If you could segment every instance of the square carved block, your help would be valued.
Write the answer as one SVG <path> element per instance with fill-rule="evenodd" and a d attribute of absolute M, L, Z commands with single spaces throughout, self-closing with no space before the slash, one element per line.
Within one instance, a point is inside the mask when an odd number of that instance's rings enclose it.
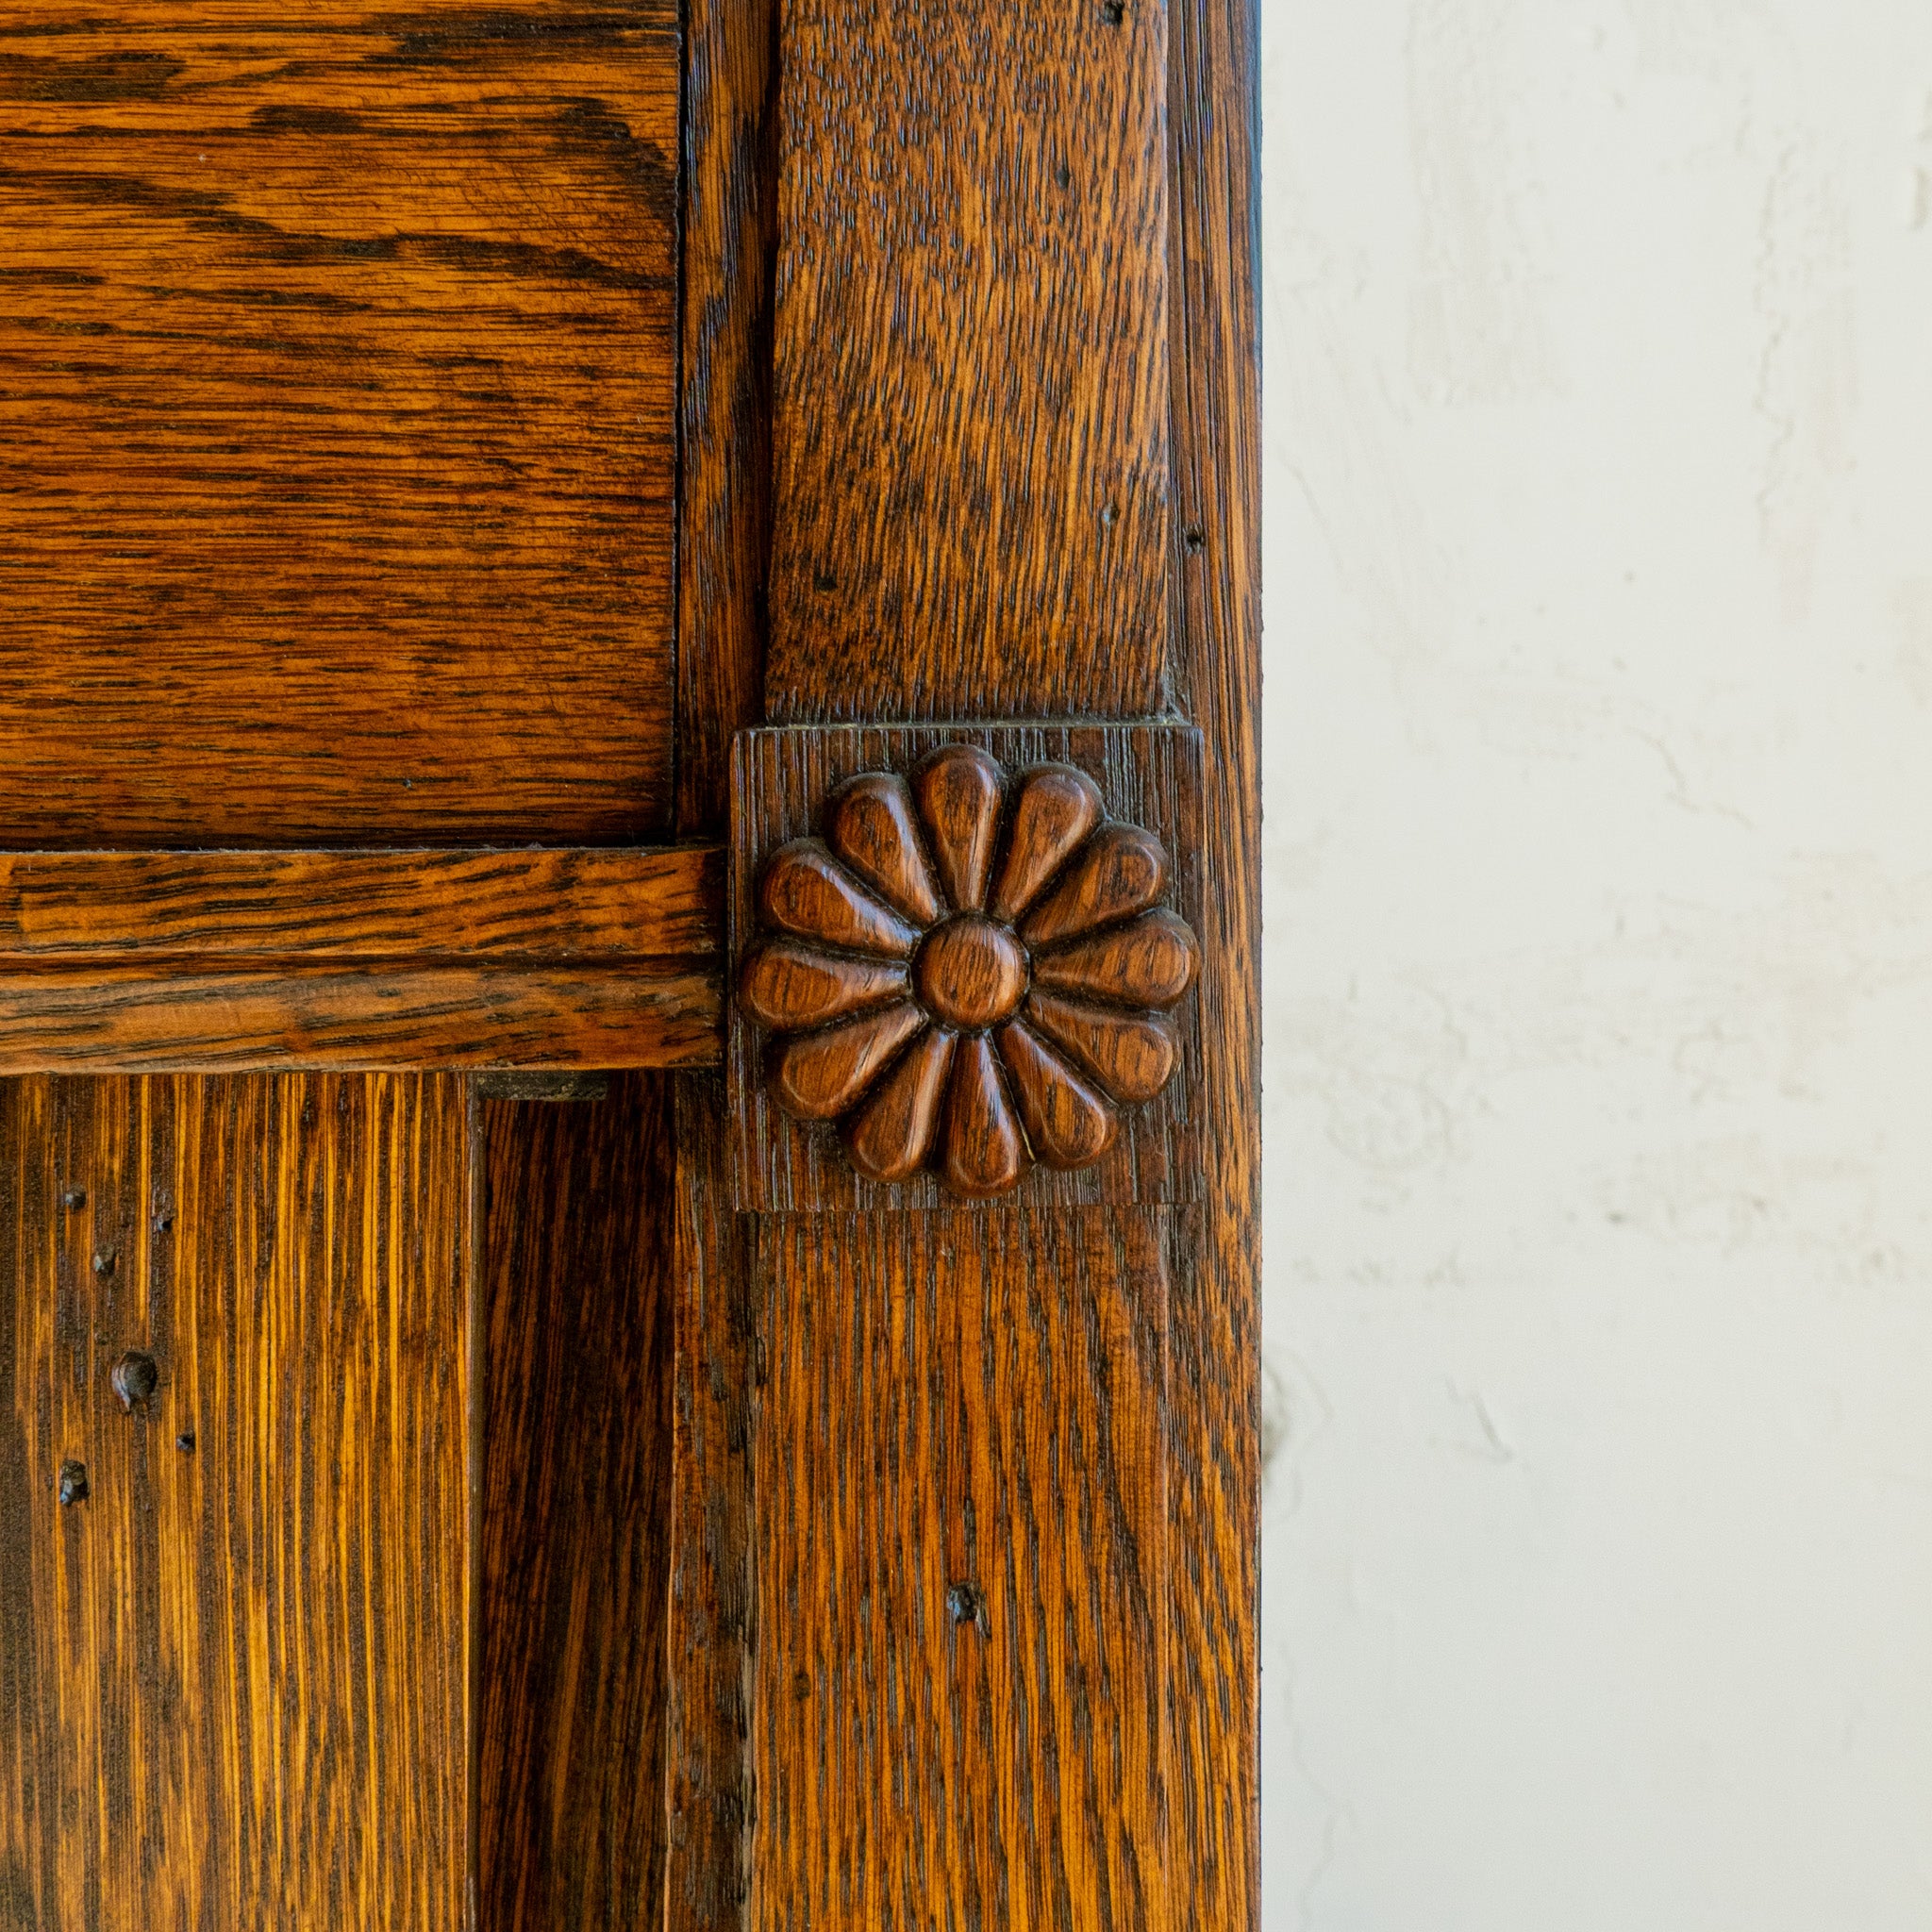
<path fill-rule="evenodd" d="M 1198 1198 L 1201 1034 L 1197 934 L 1201 924 L 1201 738 L 1187 724 L 1012 724 L 774 727 L 741 733 L 734 744 L 728 1058 L 736 1206 L 757 1212 L 822 1212 L 1191 1202 Z"/>

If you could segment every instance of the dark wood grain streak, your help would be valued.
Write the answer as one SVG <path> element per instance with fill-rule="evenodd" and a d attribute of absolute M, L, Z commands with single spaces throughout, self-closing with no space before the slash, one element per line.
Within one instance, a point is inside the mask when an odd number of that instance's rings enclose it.
<path fill-rule="evenodd" d="M 0 30 L 0 847 L 633 841 L 671 830 L 678 34 L 672 0 L 576 0 L 568 8 L 422 0 L 399 9 L 341 0 L 276 10 L 248 0 L 120 0 L 112 8 L 11 8 Z"/>
<path fill-rule="evenodd" d="M 795 0 L 784 11 L 774 423 L 774 490 L 767 719 L 783 722 L 1158 714 L 1168 707 L 1169 508 L 1165 1 L 1017 0 L 932 8 Z"/>
<path fill-rule="evenodd" d="M 1041 725 L 785 728 L 741 734 L 737 751 L 731 928 L 733 972 L 758 937 L 754 891 L 760 857 L 814 831 L 840 785 L 860 772 L 908 769 L 942 743 L 980 744 L 1009 771 L 1063 762 L 1090 774 L 1110 814 L 1155 833 L 1172 857 L 1171 903 L 1191 924 L 1196 924 L 1206 874 L 1198 863 L 1201 740 L 1185 725 Z M 891 1187 L 853 1172 L 831 1125 L 790 1118 L 766 1084 L 767 1044 L 741 1006 L 730 1014 L 726 1059 L 738 1120 L 736 1182 L 740 1206 L 760 1211 L 928 1208 L 950 1205 L 940 1179 L 925 1174 Z M 1174 1013 L 1181 1065 L 1170 1088 L 1151 1104 L 1124 1117 L 1118 1138 L 1095 1165 L 1074 1174 L 1036 1167 L 1010 1197 L 1020 1204 L 1159 1203 L 1193 1199 L 1202 1182 L 1196 1142 L 1201 1071 L 1199 1021 L 1191 1001 Z"/>
<path fill-rule="evenodd" d="M 757 1578 L 764 1559 L 757 1530 L 756 1426 L 761 1374 L 757 1287 L 749 1257 L 751 1222 L 731 1209 L 727 1110 L 723 1078 L 715 1074 L 675 1075 L 676 1134 L 675 1233 L 675 1442 L 670 1602 L 669 1854 L 664 1916 L 665 1932 L 747 1932 L 756 1812 L 751 1740 L 758 1634 Z"/>
<path fill-rule="evenodd" d="M 480 1539 L 476 1727 L 478 1932 L 584 1932 L 656 1924 L 661 1910 L 665 1834 L 666 1596 L 670 1553 L 674 1238 L 670 1085 L 665 1078 L 632 1074 L 613 1078 L 603 1100 L 573 1103 L 479 1101 Z"/>
<path fill-rule="evenodd" d="M 772 302 L 775 233 L 776 0 L 687 0 L 686 20 L 678 544 L 677 736 L 676 828 L 682 837 L 714 837 L 726 823 L 731 734 L 761 717 L 771 481 Z"/>
<path fill-rule="evenodd" d="M 202 963 L 245 958 L 612 959 L 660 957 L 697 959 L 723 950 L 724 863 L 720 848 L 692 846 L 669 849 L 579 848 L 254 852 L 0 852 L 0 959 L 104 959 L 135 955 L 194 955 Z"/>
<path fill-rule="evenodd" d="M 1256 230 L 1258 214 L 1255 0 L 1202 0 L 1175 11 L 1171 60 L 1171 119 L 1174 136 L 1174 419 L 1177 495 L 1176 645 L 1184 704 L 1208 742 L 1203 859 L 1215 885 L 1204 909 L 1200 991 L 1207 1077 L 1202 1092 L 1207 1184 L 1199 1215 L 1181 1217 L 1174 1274 L 1171 1401 L 1172 1697 L 1175 1762 L 1170 1837 L 1171 1880 L 1200 1926 L 1252 1927 L 1259 1923 L 1256 1626 L 1259 1421 L 1258 1287 L 1260 888 L 1260 465 Z"/>
<path fill-rule="evenodd" d="M 210 972 L 194 961 L 161 958 L 134 966 L 0 969 L 0 1073 L 113 1072 L 625 1067 L 712 1065 L 721 1058 L 721 989 L 717 976 L 656 960 L 573 966 L 290 960 Z"/>
<path fill-rule="evenodd" d="M 1158 1210 L 785 1218 L 758 1223 L 758 1264 L 770 1367 L 757 1424 L 760 1548 L 756 1729 L 759 1827 L 752 1924 L 761 1932 L 922 1932 L 933 1925 L 1085 1932 L 1202 1925 L 1164 1878 L 1167 1708 L 1166 1230 Z"/>
<path fill-rule="evenodd" d="M 241 1926 L 383 1926 L 391 1932 L 450 1932 L 462 1911 L 466 1581 L 464 1092 L 457 1077 L 401 1076 L 0 1081 L 0 1923 L 39 1932 L 190 1932 Z M 131 1348 L 151 1354 L 158 1374 L 152 1396 L 127 1412 L 109 1388 L 112 1366 Z M 86 1464 L 87 1500 L 60 1507 L 55 1475 L 67 1458 Z"/>

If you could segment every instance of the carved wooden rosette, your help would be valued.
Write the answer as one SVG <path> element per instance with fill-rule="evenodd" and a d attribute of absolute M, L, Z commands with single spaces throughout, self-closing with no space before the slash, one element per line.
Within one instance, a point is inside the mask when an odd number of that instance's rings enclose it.
<path fill-rule="evenodd" d="M 1133 740 L 1143 759 L 1169 837 L 1191 790 L 1198 747 L 1191 731 L 1147 726 L 940 734 L 859 729 L 748 734 L 751 759 L 766 755 L 765 790 L 740 783 L 741 808 L 787 792 L 816 794 L 767 841 L 741 821 L 736 847 L 742 950 L 737 979 L 739 1045 L 741 1206 L 902 1205 L 1065 1190 L 1076 1175 L 1100 1191 L 1059 1198 L 1178 1198 L 1172 1146 L 1150 1163 L 1148 1134 L 1121 1160 L 1136 1114 L 1165 1092 L 1181 1062 L 1199 951 L 1190 921 L 1171 904 L 1179 882 L 1161 832 L 1131 820 L 1151 797 L 1109 799 L 1089 764 L 1116 786 L 1143 760 L 1119 757 Z M 808 740 L 834 757 L 809 779 L 773 752 L 800 753 Z M 846 771 L 860 739 L 891 740 Z M 1084 738 L 1087 765 L 1069 753 Z"/>

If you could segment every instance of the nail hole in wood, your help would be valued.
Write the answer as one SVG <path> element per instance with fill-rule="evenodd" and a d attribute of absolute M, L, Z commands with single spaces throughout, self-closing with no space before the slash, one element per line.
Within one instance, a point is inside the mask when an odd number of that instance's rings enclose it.
<path fill-rule="evenodd" d="M 986 1599 L 983 1591 L 975 1583 L 961 1581 L 949 1586 L 946 1596 L 947 1609 L 956 1624 L 972 1624 L 983 1637 L 989 1633 L 989 1622 Z"/>
<path fill-rule="evenodd" d="M 60 1463 L 58 1480 L 58 1499 L 60 1506 L 67 1507 L 85 1501 L 91 1492 L 85 1465 L 77 1461 L 69 1460 Z"/>
<path fill-rule="evenodd" d="M 85 1206 L 87 1198 L 85 1191 L 80 1190 L 70 1190 L 62 1194 L 61 1199 L 63 1206 L 70 1210 L 77 1210 Z"/>
<path fill-rule="evenodd" d="M 152 1396 L 158 1383 L 158 1369 L 153 1356 L 142 1351 L 130 1351 L 122 1357 L 110 1374 L 111 1385 L 125 1410 L 131 1410 L 138 1405 L 144 1405 Z"/>

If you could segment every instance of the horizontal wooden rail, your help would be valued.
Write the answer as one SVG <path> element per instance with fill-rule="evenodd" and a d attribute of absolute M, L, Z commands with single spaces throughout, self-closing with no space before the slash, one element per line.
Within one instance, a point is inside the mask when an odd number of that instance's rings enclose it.
<path fill-rule="evenodd" d="M 197 954 L 206 958 L 688 958 L 716 954 L 722 945 L 724 853 L 719 847 L 79 852 L 0 853 L 0 959 Z"/>
<path fill-rule="evenodd" d="M 124 853 L 56 852 L 0 854 L 0 1073 L 312 1069 L 669 1067 L 716 1063 L 722 1041 L 723 854 L 715 847 L 664 849 L 403 850 Z"/>

